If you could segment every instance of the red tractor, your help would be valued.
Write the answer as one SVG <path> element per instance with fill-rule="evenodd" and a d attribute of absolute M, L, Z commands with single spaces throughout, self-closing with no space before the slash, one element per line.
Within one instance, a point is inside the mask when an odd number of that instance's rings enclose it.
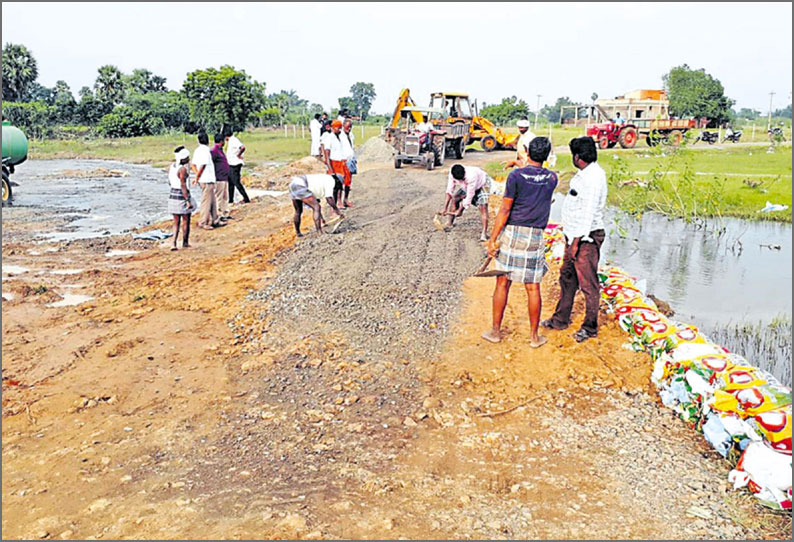
<path fill-rule="evenodd" d="M 638 137 L 638 130 L 636 126 L 632 124 L 625 124 L 619 125 L 612 122 L 603 122 L 605 123 L 594 124 L 587 127 L 587 136 L 593 138 L 601 149 L 611 148 L 618 144 L 623 148 L 629 149 L 635 147 Z"/>

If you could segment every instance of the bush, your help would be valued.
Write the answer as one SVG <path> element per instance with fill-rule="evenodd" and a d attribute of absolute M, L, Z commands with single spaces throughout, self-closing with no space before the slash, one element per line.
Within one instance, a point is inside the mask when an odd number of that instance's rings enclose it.
<path fill-rule="evenodd" d="M 277 126 L 281 123 L 280 122 L 281 113 L 279 109 L 274 107 L 264 109 L 255 114 L 258 127 Z"/>
<path fill-rule="evenodd" d="M 112 112 L 103 116 L 99 123 L 98 130 L 101 135 L 112 138 L 133 137 L 149 135 L 155 135 L 165 131 L 165 125 L 162 119 L 145 110 L 136 110 L 129 106 L 118 106 Z"/>
<path fill-rule="evenodd" d="M 141 111 L 148 111 L 151 115 L 161 118 L 165 127 L 169 129 L 185 129 L 189 123 L 190 119 L 190 110 L 188 101 L 184 96 L 177 92 L 151 92 L 143 94 L 131 94 L 125 99 L 125 103 L 134 110 Z"/>
<path fill-rule="evenodd" d="M 28 137 L 41 138 L 49 136 L 52 132 L 55 121 L 56 110 L 54 106 L 50 106 L 40 101 L 35 101 L 26 103 L 14 102 L 4 102 L 2 105 L 2 113 L 5 119 L 15 126 L 21 129 Z"/>

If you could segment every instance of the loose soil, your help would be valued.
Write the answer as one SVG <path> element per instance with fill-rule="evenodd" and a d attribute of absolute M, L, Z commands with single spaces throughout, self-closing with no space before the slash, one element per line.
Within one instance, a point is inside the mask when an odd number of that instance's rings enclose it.
<path fill-rule="evenodd" d="M 621 348 L 624 338 L 607 316 L 598 338 L 576 345 L 568 331 L 550 332 L 547 346 L 529 350 L 525 293 L 514 287 L 505 321 L 507 340 L 495 346 L 477 338 L 490 322 L 491 279 L 468 278 L 483 258 L 477 213 L 466 213 L 451 233 L 437 232 L 429 221 L 442 200 L 448 167 L 436 172 L 373 166 L 354 178 L 353 208 L 337 234 L 296 239 L 291 226 L 292 206 L 286 197 L 235 206 L 232 224 L 217 231 L 193 230 L 191 249 L 170 253 L 167 242 L 131 241 L 128 236 L 41 245 L 13 236 L 3 244 L 3 266 L 23 266 L 29 270 L 3 279 L 3 290 L 14 298 L 3 302 L 3 538 L 12 538 L 735 538 L 779 536 L 790 529 L 790 518 L 766 513 L 744 494 L 729 490 L 726 466 L 703 440 L 658 404 L 648 385 L 649 359 Z M 557 295 L 556 265 L 542 283 L 546 317 Z M 67 292 L 91 295 L 91 301 L 72 307 L 47 307 Z M 107 258 L 108 249 L 140 252 Z"/>

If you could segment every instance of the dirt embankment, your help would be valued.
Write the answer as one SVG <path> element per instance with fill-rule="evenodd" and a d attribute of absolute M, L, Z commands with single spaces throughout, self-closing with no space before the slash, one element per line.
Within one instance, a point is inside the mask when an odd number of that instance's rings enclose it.
<path fill-rule="evenodd" d="M 622 336 L 612 324 L 605 325 L 599 338 L 577 346 L 568 332 L 555 332 L 542 350 L 528 350 L 524 293 L 515 288 L 506 317 L 508 339 L 500 345 L 483 344 L 478 335 L 489 324 L 491 279 L 466 279 L 484 255 L 477 239 L 478 216 L 466 215 L 449 235 L 433 229 L 428 219 L 441 202 L 446 172 L 383 168 L 368 170 L 355 178 L 352 199 L 356 204 L 337 235 L 307 237 L 295 245 L 289 200 L 269 200 L 235 208 L 236 220 L 222 230 L 193 232 L 194 249 L 171 253 L 161 246 L 113 259 L 105 256 L 106 249 L 141 249 L 145 243 L 114 239 L 45 246 L 3 244 L 4 263 L 30 269 L 2 285 L 18 295 L 3 307 L 3 538 L 122 538 L 426 537 L 455 538 L 611 537 L 732 538 L 783 532 L 780 519 L 764 517 L 753 503 L 727 491 L 726 469 L 683 424 L 658 409 L 647 387 L 647 358 L 621 349 Z M 79 287 L 94 299 L 76 307 L 46 307 L 45 292 L 61 293 Z M 544 280 L 545 316 L 554 307 L 555 271 Z M 37 273 L 78 269 L 74 274 Z"/>

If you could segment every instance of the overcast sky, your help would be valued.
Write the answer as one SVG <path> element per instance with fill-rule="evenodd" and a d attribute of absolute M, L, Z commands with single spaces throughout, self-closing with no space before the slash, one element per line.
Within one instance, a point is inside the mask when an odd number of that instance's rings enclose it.
<path fill-rule="evenodd" d="M 180 89 L 188 71 L 231 63 L 266 84 L 268 93 L 292 88 L 302 97 L 330 108 L 358 81 L 374 83 L 377 94 L 373 112 L 391 112 L 400 89 L 408 87 L 421 106 L 426 104 L 431 90 L 462 91 L 490 104 L 512 94 L 524 99 L 534 111 L 539 93 L 541 106 L 563 96 L 586 102 L 593 92 L 607 98 L 635 88 L 661 88 L 663 76 L 670 68 L 685 63 L 694 68 L 703 68 L 723 83 L 727 95 L 737 101 L 736 108 L 751 107 L 767 112 L 770 91 L 775 91 L 773 110 L 789 104 L 792 82 L 792 3 L 601 3 L 597 4 L 557 3 L 513 4 L 452 2 L 435 4 L 327 3 L 311 4 L 249 3 L 2 3 L 2 42 L 24 44 L 33 52 L 39 67 L 39 82 L 48 87 L 63 78 L 75 94 L 83 85 L 93 86 L 99 65 L 114 64 L 126 73 L 139 66 L 166 77 L 169 89 Z"/>

